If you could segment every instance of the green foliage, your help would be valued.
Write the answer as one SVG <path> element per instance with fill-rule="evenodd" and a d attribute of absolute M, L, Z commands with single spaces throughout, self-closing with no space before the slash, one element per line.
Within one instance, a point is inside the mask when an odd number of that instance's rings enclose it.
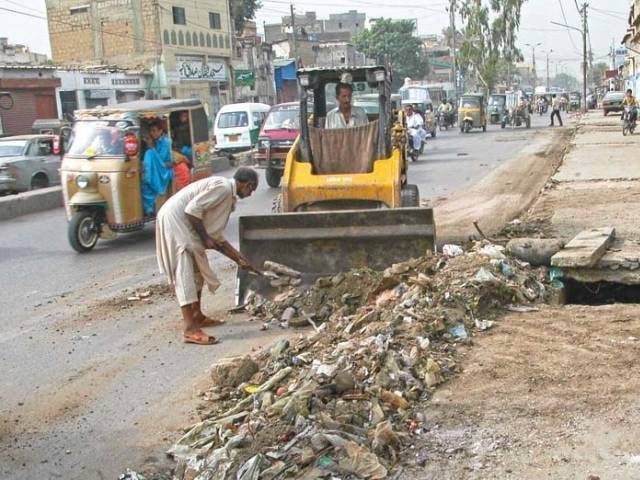
<path fill-rule="evenodd" d="M 475 74 L 488 92 L 492 91 L 500 77 L 506 75 L 507 67 L 520 59 L 521 55 L 515 45 L 517 34 L 520 24 L 520 15 L 522 6 L 526 0 L 492 0 L 486 5 L 480 0 L 460 0 L 456 7 L 463 22 L 462 30 L 464 38 L 458 54 L 457 60 L 463 72 Z"/>
<path fill-rule="evenodd" d="M 559 73 L 555 77 L 551 82 L 553 86 L 563 89 L 567 91 L 575 91 L 580 90 L 580 83 L 577 78 L 571 75 L 563 73 Z"/>
<path fill-rule="evenodd" d="M 260 0 L 232 0 L 230 3 L 231 9 L 231 13 L 234 23 L 234 27 L 237 33 L 241 33 L 247 20 L 253 19 L 257 10 L 262 7 Z"/>
<path fill-rule="evenodd" d="M 603 82 L 604 76 L 605 78 L 605 73 L 609 68 L 607 64 L 603 62 L 600 62 L 595 64 L 589 69 L 588 74 L 588 84 L 594 86 L 600 86 Z"/>
<path fill-rule="evenodd" d="M 353 39 L 357 49 L 380 64 L 385 64 L 388 60 L 392 67 L 394 88 L 399 86 L 403 83 L 405 76 L 414 79 L 421 79 L 429 72 L 428 59 L 421 42 L 415 35 L 415 23 L 410 20 L 398 20 L 379 18 L 372 20 L 370 28 L 363 31 Z"/>

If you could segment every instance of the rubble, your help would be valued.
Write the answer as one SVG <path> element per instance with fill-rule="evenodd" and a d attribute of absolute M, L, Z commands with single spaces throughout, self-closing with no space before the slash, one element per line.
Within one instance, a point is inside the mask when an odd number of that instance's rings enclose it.
<path fill-rule="evenodd" d="M 459 344 L 472 345 L 474 337 L 491 328 L 507 308 L 525 310 L 545 300 L 550 290 L 547 268 L 534 269 L 524 262 L 508 257 L 505 249 L 485 241 L 458 255 L 429 255 L 392 266 L 384 272 L 361 269 L 318 280 L 311 286 L 286 287 L 272 300 L 254 294 L 247 310 L 261 321 L 305 319 L 317 326 L 306 337 L 279 341 L 252 360 L 260 369 L 239 367 L 246 359 L 234 359 L 230 368 L 224 361 L 213 369 L 219 372 L 202 411 L 202 420 L 191 428 L 168 452 L 179 462 L 174 479 L 341 478 L 382 479 L 401 468 L 403 461 L 420 462 L 420 455 L 406 454 L 421 435 L 428 434 L 423 407 L 438 386 L 458 372 L 456 354 Z M 270 267 L 283 277 L 286 270 Z"/>

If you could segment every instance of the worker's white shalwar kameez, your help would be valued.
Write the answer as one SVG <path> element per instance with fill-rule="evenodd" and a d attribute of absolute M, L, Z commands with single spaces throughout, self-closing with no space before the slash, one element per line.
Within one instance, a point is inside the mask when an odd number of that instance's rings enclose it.
<path fill-rule="evenodd" d="M 210 177 L 190 184 L 176 193 L 159 210 L 156 223 L 156 244 L 158 265 L 161 273 L 166 275 L 170 284 L 174 287 L 180 306 L 188 305 L 198 301 L 198 293 L 205 282 L 212 293 L 221 285 L 209 264 L 204 245 L 187 217 L 188 214 L 201 219 L 208 234 L 214 239 L 220 241 L 224 240 L 223 233 L 231 213 L 234 209 L 236 200 L 236 185 L 234 180 L 220 177 Z"/>

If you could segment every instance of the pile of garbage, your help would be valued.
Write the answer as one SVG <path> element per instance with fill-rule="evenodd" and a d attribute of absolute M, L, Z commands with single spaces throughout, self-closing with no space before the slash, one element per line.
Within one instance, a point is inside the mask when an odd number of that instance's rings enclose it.
<path fill-rule="evenodd" d="M 212 366 L 213 387 L 208 391 L 201 409 L 202 421 L 190 428 L 168 452 L 179 462 L 173 478 L 180 480 L 311 478 L 340 478 L 383 479 L 409 461 L 419 462 L 427 459 L 411 458 L 410 447 L 426 432 L 424 408 L 435 388 L 457 372 L 456 349 L 460 343 L 470 344 L 475 333 L 491 328 L 505 308 L 520 311 L 546 299 L 549 289 L 545 268 L 533 268 L 523 262 L 506 256 L 504 248 L 480 241 L 468 253 L 456 246 L 446 246 L 441 254 L 431 255 L 394 265 L 382 273 L 361 269 L 317 280 L 310 288 L 289 281 L 278 282 L 282 291 L 272 300 L 255 295 L 249 307 L 251 314 L 267 324 L 298 321 L 313 328 L 311 335 L 290 341 L 282 340 L 256 357 L 231 358 Z M 299 278 L 292 271 L 286 277 Z"/>

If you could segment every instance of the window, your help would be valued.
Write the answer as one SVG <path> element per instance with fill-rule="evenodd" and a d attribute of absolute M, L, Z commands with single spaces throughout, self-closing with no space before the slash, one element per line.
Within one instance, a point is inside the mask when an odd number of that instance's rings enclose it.
<path fill-rule="evenodd" d="M 180 46 L 184 45 L 184 36 L 182 31 L 181 30 L 178 34 L 178 43 Z"/>
<path fill-rule="evenodd" d="M 200 33 L 200 40 L 199 42 L 201 47 L 204 47 L 205 45 L 205 38 L 203 33 Z"/>
<path fill-rule="evenodd" d="M 193 129 L 194 143 L 205 142 L 209 140 L 208 123 L 207 116 L 203 108 L 199 108 L 191 111 L 191 120 Z"/>
<path fill-rule="evenodd" d="M 164 30 L 163 35 L 163 40 L 165 45 L 169 44 L 170 42 L 169 32 L 166 30 Z"/>
<path fill-rule="evenodd" d="M 224 37 L 225 43 L 225 48 L 228 49 L 230 48 L 230 42 L 229 37 L 228 35 Z"/>
<path fill-rule="evenodd" d="M 174 30 L 172 30 L 171 33 L 171 43 L 172 45 L 176 45 L 177 43 L 177 39 L 176 34 Z"/>
<path fill-rule="evenodd" d="M 218 36 L 214 34 L 213 36 L 212 34 L 212 44 L 213 48 L 218 48 Z"/>
<path fill-rule="evenodd" d="M 191 34 L 188 32 L 186 32 L 186 44 L 187 46 L 191 46 L 192 45 L 191 38 Z"/>
<path fill-rule="evenodd" d="M 173 19 L 173 23 L 177 25 L 186 25 L 186 20 L 185 9 L 182 7 L 174 7 L 176 6 L 172 7 Z"/>
<path fill-rule="evenodd" d="M 252 115 L 254 126 L 259 127 L 261 127 L 266 115 L 266 112 L 253 112 Z"/>
<path fill-rule="evenodd" d="M 89 10 L 89 5 L 83 5 L 79 6 L 71 7 L 69 10 L 70 15 L 80 14 L 83 13 L 87 13 Z"/>
<path fill-rule="evenodd" d="M 219 35 L 219 46 L 220 48 L 224 48 L 224 37 L 221 35 Z"/>
<path fill-rule="evenodd" d="M 213 29 L 221 29 L 221 17 L 219 13 L 217 13 L 209 12 L 209 20 L 210 28 Z"/>
<path fill-rule="evenodd" d="M 206 41 L 207 47 L 210 48 L 212 47 L 212 43 L 211 36 L 210 34 L 207 34 Z"/>
<path fill-rule="evenodd" d="M 248 116 L 246 112 L 229 112 L 220 114 L 217 123 L 218 128 L 225 128 L 244 127 L 248 126 Z"/>
<path fill-rule="evenodd" d="M 343 28 L 342 23 L 343 22 L 339 22 L 338 28 L 341 29 Z"/>
<path fill-rule="evenodd" d="M 193 36 L 193 44 L 194 46 L 198 46 L 199 45 L 198 38 L 197 34 L 194 31 Z"/>

